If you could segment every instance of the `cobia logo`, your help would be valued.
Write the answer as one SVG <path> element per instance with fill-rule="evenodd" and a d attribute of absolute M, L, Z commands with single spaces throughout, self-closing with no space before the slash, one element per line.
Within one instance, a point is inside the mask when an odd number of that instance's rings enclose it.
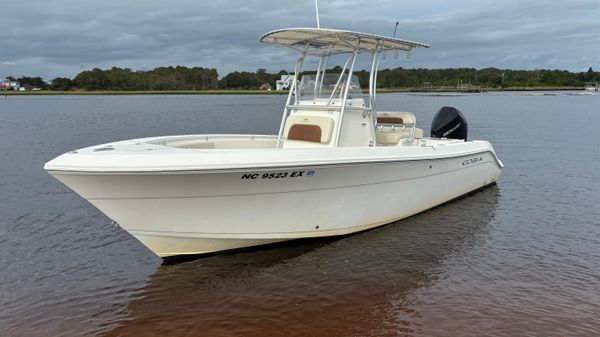
<path fill-rule="evenodd" d="M 466 160 L 462 162 L 463 167 L 464 166 L 472 164 L 479 162 L 483 160 L 482 157 L 475 157 Z"/>

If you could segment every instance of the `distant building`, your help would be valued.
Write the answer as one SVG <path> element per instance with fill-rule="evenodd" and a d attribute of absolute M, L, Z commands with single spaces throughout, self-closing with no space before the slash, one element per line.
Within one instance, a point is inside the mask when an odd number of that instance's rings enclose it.
<path fill-rule="evenodd" d="M 5 80 L 0 80 L 0 89 L 3 90 L 10 90 L 19 91 L 21 88 L 20 83 L 17 81 L 11 81 L 7 79 L 3 79 Z"/>
<path fill-rule="evenodd" d="M 289 74 L 285 75 L 281 75 L 281 79 L 277 80 L 276 83 L 276 90 L 289 90 L 295 79 L 295 75 L 293 74 Z"/>

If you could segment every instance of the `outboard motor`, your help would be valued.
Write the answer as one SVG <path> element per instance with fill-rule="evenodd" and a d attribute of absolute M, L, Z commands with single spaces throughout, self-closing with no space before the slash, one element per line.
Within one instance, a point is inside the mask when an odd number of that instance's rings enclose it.
<path fill-rule="evenodd" d="M 432 121 L 431 128 L 431 137 L 436 138 L 441 138 L 462 139 L 467 140 L 467 122 L 463 114 L 457 108 L 444 106 L 436 113 Z"/>

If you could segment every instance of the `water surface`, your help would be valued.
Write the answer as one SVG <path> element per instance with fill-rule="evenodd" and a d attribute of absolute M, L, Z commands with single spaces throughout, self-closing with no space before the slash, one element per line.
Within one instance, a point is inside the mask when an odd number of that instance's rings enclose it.
<path fill-rule="evenodd" d="M 455 106 L 468 116 L 470 139 L 490 139 L 506 166 L 498 185 L 411 218 L 367 232 L 337 239 L 306 240 L 166 265 L 126 232 L 42 170 L 45 161 L 69 150 L 122 139 L 151 136 L 199 133 L 276 133 L 285 96 L 13 96 L 0 99 L 0 332 L 0 336 L 164 335 L 183 336 L 448 336 L 516 335 L 531 336 L 597 336 L 600 332 L 600 155 L 596 138 L 600 117 L 600 97 L 554 93 L 550 95 L 495 94 L 447 96 L 393 94 L 379 95 L 379 109 L 412 111 L 427 135 L 432 115 L 443 105 Z"/>

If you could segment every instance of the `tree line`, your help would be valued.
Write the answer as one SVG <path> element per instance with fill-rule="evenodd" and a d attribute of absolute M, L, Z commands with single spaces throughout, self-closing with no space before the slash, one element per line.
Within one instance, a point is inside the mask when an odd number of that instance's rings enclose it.
<path fill-rule="evenodd" d="M 37 88 L 44 90 L 110 90 L 115 91 L 144 90 L 203 90 L 226 89 L 258 89 L 266 84 L 275 89 L 275 81 L 288 71 L 282 70 L 277 73 L 269 73 L 263 68 L 254 72 L 234 71 L 219 79 L 217 69 L 211 68 L 175 66 L 177 67 L 161 67 L 146 71 L 135 71 L 127 68 L 95 69 L 82 71 L 73 78 L 58 77 L 49 82 L 44 81 L 41 77 L 22 77 L 17 79 L 9 75 L 8 80 L 18 80 L 22 86 L 28 89 Z M 600 72 L 596 72 L 590 67 L 587 72 L 571 72 L 564 70 L 517 70 L 490 68 L 481 69 L 467 68 L 432 69 L 409 69 L 400 67 L 393 69 L 383 69 L 378 72 L 378 88 L 413 88 L 427 85 L 436 86 L 450 86 L 465 83 L 493 88 L 528 87 L 580 87 L 589 82 L 600 82 Z M 369 83 L 369 73 L 365 70 L 355 72 L 364 87 Z M 341 72 L 341 66 L 326 70 L 330 72 Z"/>

